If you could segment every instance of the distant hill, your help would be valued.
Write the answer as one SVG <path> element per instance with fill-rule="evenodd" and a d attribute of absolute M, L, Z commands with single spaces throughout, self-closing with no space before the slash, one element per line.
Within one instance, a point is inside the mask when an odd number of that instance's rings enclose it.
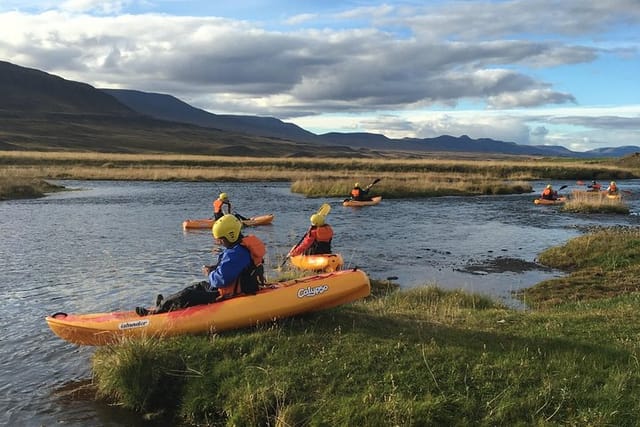
<path fill-rule="evenodd" d="M 292 156 L 366 156 L 375 157 L 387 152 L 422 155 L 435 152 L 578 157 L 619 157 L 640 151 L 640 147 L 632 146 L 597 149 L 584 153 L 574 152 L 559 146 L 530 146 L 486 138 L 473 139 L 465 135 L 458 137 L 444 135 L 433 138 L 415 138 L 391 139 L 379 134 L 363 133 L 330 133 L 319 135 L 272 117 L 214 114 L 192 106 L 171 95 L 119 89 L 97 89 L 87 84 L 68 80 L 45 72 L 0 61 L 0 149 L 81 150 L 112 152 L 160 152 L 231 155 Z"/>
<path fill-rule="evenodd" d="M 72 150 L 110 152 L 153 153 L 157 152 L 222 155 L 269 156 L 327 156 L 331 154 L 343 156 L 376 156 L 374 152 L 346 147 L 331 147 L 330 151 L 323 147 L 281 139 L 193 125 L 184 120 L 176 122 L 160 119 L 127 106 L 111 95 L 84 83 L 67 80 L 38 70 L 22 67 L 0 60 L 0 150 Z"/>
<path fill-rule="evenodd" d="M 159 119 L 192 124 L 226 131 L 247 133 L 247 134 L 286 139 L 301 142 L 310 142 L 317 141 L 318 136 L 293 124 L 283 122 L 277 118 L 267 117 L 232 115 L 222 115 L 214 114 L 192 106 L 171 95 L 154 93 L 149 93 L 133 90 L 107 89 L 100 89 L 117 99 L 125 105 L 134 110 Z"/>
<path fill-rule="evenodd" d="M 458 137 L 443 135 L 438 137 L 421 139 L 417 138 L 391 139 L 379 134 L 365 133 L 330 133 L 316 135 L 290 123 L 286 123 L 276 118 L 235 115 L 218 115 L 193 107 L 171 95 L 151 93 L 131 90 L 102 89 L 107 93 L 113 96 L 132 109 L 156 118 L 199 125 L 218 129 L 255 135 L 275 137 L 299 142 L 375 150 L 395 150 L 413 152 L 442 152 L 523 155 L 571 157 L 591 158 L 596 157 L 619 157 L 635 152 L 640 152 L 640 147 L 615 147 L 593 150 L 586 152 L 574 152 L 561 146 L 521 145 L 487 138 L 473 139 L 466 135 Z"/>

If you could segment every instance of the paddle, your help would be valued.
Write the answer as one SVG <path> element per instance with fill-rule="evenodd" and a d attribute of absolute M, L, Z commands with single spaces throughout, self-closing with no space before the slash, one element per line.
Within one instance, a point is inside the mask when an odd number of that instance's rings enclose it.
<path fill-rule="evenodd" d="M 365 191 L 368 191 L 370 188 L 381 180 L 380 178 L 376 178 L 375 180 L 366 187 L 365 186 Z"/>
<path fill-rule="evenodd" d="M 327 203 L 324 203 L 318 210 L 315 214 L 321 215 L 325 217 L 329 214 L 331 210 L 331 206 Z M 296 248 L 304 239 L 307 233 L 305 232 L 298 242 L 292 248 Z M 282 268 L 290 257 L 290 251 L 285 258 L 279 268 Z"/>

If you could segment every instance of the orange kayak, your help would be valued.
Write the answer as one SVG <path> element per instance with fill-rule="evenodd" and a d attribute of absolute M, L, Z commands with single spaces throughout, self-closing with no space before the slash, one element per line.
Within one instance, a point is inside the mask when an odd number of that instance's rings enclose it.
<path fill-rule="evenodd" d="M 316 275 L 270 284 L 259 290 L 257 294 L 240 296 L 218 302 L 190 307 L 165 313 L 140 317 L 133 311 L 86 314 L 76 314 L 56 313 L 45 318 L 49 327 L 57 336 L 73 344 L 94 346 L 118 343 L 124 338 L 159 337 L 189 334 L 205 334 L 252 326 L 277 319 L 331 308 L 366 297 L 370 294 L 370 280 L 362 270 L 352 269 Z"/>
<path fill-rule="evenodd" d="M 382 196 L 374 196 L 369 200 L 365 200 L 361 201 L 357 200 L 345 199 L 343 202 L 343 206 L 355 207 L 362 206 L 368 206 L 375 205 L 379 204 L 382 199 Z"/>
<path fill-rule="evenodd" d="M 534 203 L 538 205 L 556 205 L 565 203 L 567 199 L 566 197 L 558 197 L 557 199 L 553 200 L 545 199 L 541 199 L 539 198 L 534 200 Z"/>
<path fill-rule="evenodd" d="M 216 220 L 209 218 L 204 219 L 188 219 L 183 221 L 182 226 L 184 230 L 191 229 L 211 229 Z M 274 214 L 269 214 L 265 215 L 252 217 L 246 220 L 241 221 L 244 226 L 251 226 L 264 225 L 271 224 L 274 218 Z"/>

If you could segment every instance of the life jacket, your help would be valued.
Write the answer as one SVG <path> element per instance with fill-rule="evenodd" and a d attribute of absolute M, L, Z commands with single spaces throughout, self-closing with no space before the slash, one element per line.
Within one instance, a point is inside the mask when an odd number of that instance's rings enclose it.
<path fill-rule="evenodd" d="M 259 290 L 259 286 L 266 283 L 264 272 L 264 256 L 266 253 L 266 248 L 264 244 L 260 239 L 253 235 L 250 235 L 242 238 L 239 244 L 244 247 L 249 251 L 251 258 L 250 264 L 242 271 L 234 284 L 223 288 L 218 288 L 219 294 L 218 300 L 228 298 L 242 294 L 254 294 Z"/>
<path fill-rule="evenodd" d="M 231 210 L 231 206 L 229 201 L 224 201 L 220 199 L 216 199 L 213 203 L 214 219 L 218 219 L 225 215 L 222 209 L 225 204 L 227 205 L 230 214 Z"/>
<path fill-rule="evenodd" d="M 318 254 L 331 253 L 331 243 L 333 235 L 333 231 L 330 225 L 326 224 L 325 225 L 317 227 L 313 230 L 315 236 L 315 240 L 308 252 L 311 254 Z"/>

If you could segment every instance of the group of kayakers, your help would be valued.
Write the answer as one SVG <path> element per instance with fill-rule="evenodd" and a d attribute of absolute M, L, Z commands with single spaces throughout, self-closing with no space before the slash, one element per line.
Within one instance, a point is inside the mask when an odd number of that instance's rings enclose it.
<path fill-rule="evenodd" d="M 263 242 L 255 235 L 243 236 L 242 231 L 242 217 L 236 213 L 232 213 L 231 203 L 228 194 L 223 191 L 213 203 L 213 218 L 216 220 L 212 228 L 212 234 L 216 242 L 225 249 L 219 254 L 216 265 L 206 265 L 202 267 L 202 272 L 208 279 L 187 287 L 165 298 L 161 293 L 156 298 L 156 304 L 154 308 L 136 307 L 135 312 L 141 316 L 157 314 L 201 304 L 206 304 L 243 294 L 252 294 L 257 292 L 260 285 L 265 283 L 263 266 L 266 248 Z M 318 212 L 310 216 L 311 225 L 299 243 L 291 249 L 287 257 L 300 255 L 327 254 L 332 253 L 331 244 L 334 229 L 326 222 L 326 217 Z M 361 189 L 357 182 L 351 196 L 362 199 L 368 193 L 368 189 Z"/>
<path fill-rule="evenodd" d="M 540 198 L 546 200 L 557 200 L 559 196 L 557 191 L 553 189 L 553 185 L 548 184 L 541 193 Z M 608 187 L 603 191 L 610 195 L 619 195 L 619 190 L 615 181 L 611 181 Z M 587 186 L 589 192 L 600 191 L 602 186 L 596 180 L 592 180 L 591 184 Z"/>

